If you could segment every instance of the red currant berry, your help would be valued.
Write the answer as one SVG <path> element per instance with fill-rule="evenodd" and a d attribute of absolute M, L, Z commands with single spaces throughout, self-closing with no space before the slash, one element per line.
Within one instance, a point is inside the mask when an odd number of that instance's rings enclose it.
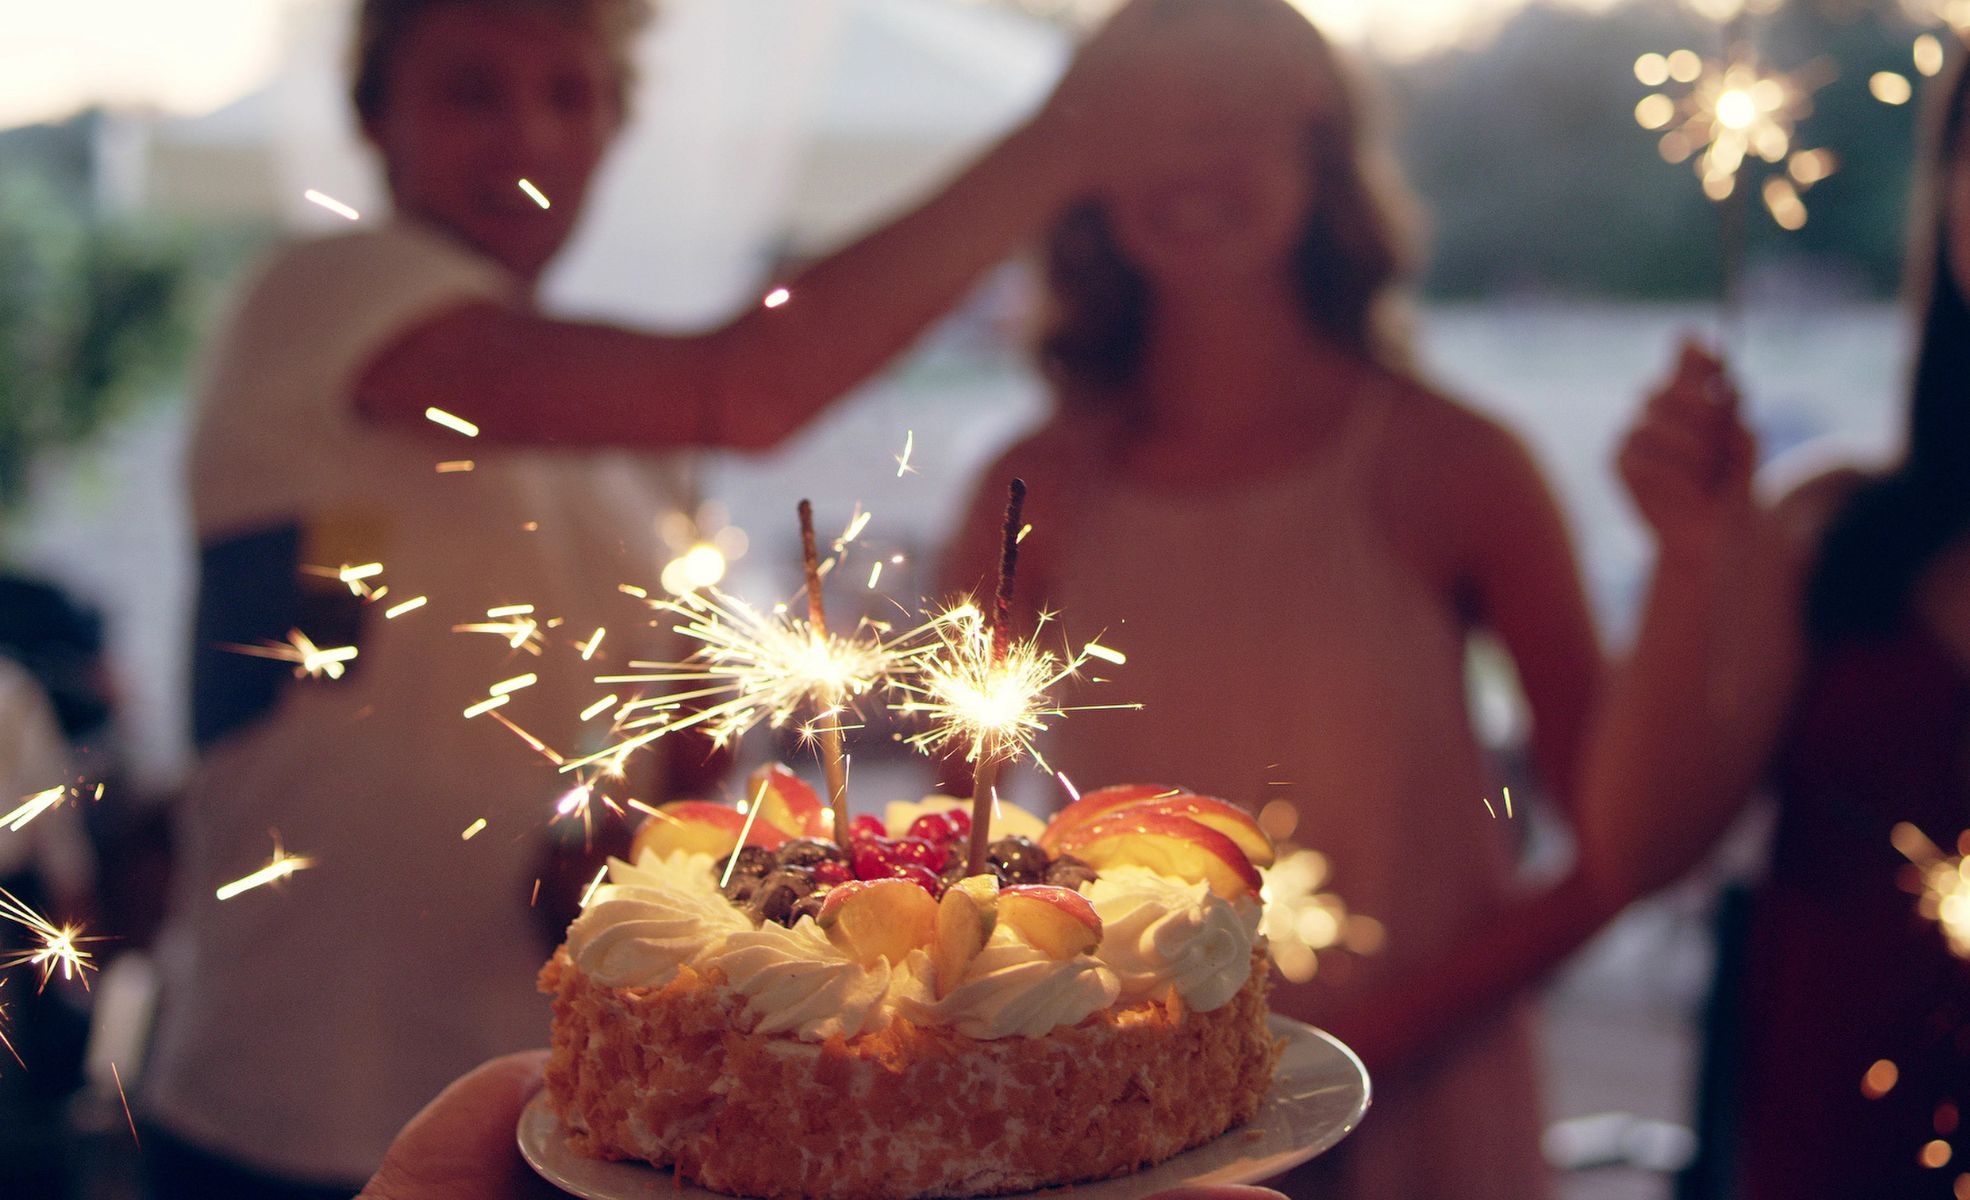
<path fill-rule="evenodd" d="M 910 826 L 908 832 L 909 837 L 921 839 L 934 844 L 940 844 L 951 840 L 955 835 L 955 827 L 945 816 L 933 813 L 918 817 Z"/>
<path fill-rule="evenodd" d="M 825 861 L 815 865 L 812 870 L 814 879 L 817 884 L 832 886 L 847 882 L 856 877 L 848 865 L 834 861 Z"/>
<path fill-rule="evenodd" d="M 881 842 L 872 839 L 863 839 L 853 843 L 851 849 L 851 863 L 855 878 L 859 880 L 866 880 L 887 877 L 890 873 L 891 864 L 887 853 Z"/>
<path fill-rule="evenodd" d="M 878 839 L 886 837 L 887 829 L 881 819 L 869 814 L 860 814 L 851 819 L 849 830 L 852 839 L 861 839 L 865 838 Z"/>
<path fill-rule="evenodd" d="M 924 888 L 931 896 L 936 897 L 941 894 L 942 882 L 937 873 L 924 866 L 913 864 L 901 864 L 892 869 L 893 876 L 911 881 Z"/>
<path fill-rule="evenodd" d="M 962 808 L 954 808 L 942 814 L 953 828 L 955 837 L 965 837 L 969 835 L 972 825 L 971 813 Z"/>
<path fill-rule="evenodd" d="M 942 870 L 947 854 L 943 845 L 913 837 L 897 840 L 891 852 L 891 860 L 896 863 L 921 865 L 935 872 Z"/>

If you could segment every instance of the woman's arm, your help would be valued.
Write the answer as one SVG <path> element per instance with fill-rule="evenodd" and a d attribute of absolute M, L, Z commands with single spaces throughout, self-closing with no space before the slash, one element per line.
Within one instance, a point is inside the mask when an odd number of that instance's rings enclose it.
<path fill-rule="evenodd" d="M 655 447 L 711 444 L 760 449 L 780 441 L 909 343 L 987 268 L 1041 233 L 1067 204 L 1115 181 L 1153 169 L 1173 152 L 1160 132 L 1180 121 L 1174 83 L 1211 68 L 1169 33 L 1150 0 L 1134 0 L 1085 46 L 1043 111 L 918 208 L 844 248 L 789 282 L 790 299 L 778 308 L 753 307 L 721 329 L 695 336 L 656 336 L 602 325 L 552 320 L 528 311 L 484 303 L 460 307 L 407 332 L 368 364 L 357 385 L 357 409 L 370 420 L 421 429 L 425 408 L 435 405 L 473 421 L 486 438 L 502 442 Z"/>

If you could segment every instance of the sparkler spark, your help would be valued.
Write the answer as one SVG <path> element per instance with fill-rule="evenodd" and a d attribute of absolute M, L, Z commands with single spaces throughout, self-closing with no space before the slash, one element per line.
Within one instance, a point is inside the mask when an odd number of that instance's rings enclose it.
<path fill-rule="evenodd" d="M 287 643 L 268 642 L 255 646 L 222 643 L 219 648 L 232 652 L 294 663 L 296 678 L 324 677 L 333 680 L 341 678 L 345 671 L 344 664 L 358 657 L 358 648 L 354 646 L 319 648 L 300 629 L 290 629 Z"/>
<path fill-rule="evenodd" d="M 1034 742 L 1053 719 L 1091 708 L 1140 709 L 1140 704 L 1061 707 L 1052 702 L 1050 691 L 1077 674 L 1092 655 L 1086 647 L 1065 659 L 1041 647 L 1037 639 L 1004 639 L 1003 654 L 995 653 L 993 631 L 979 607 L 965 602 L 936 615 L 926 627 L 935 642 L 908 654 L 907 670 L 897 673 L 892 684 L 903 697 L 889 706 L 896 713 L 923 718 L 925 726 L 905 741 L 927 755 L 959 750 L 972 765 L 1029 757 L 1044 770 L 1051 770 Z"/>
<path fill-rule="evenodd" d="M 360 219 L 360 213 L 352 207 L 318 190 L 310 188 L 303 192 L 304 199 L 352 222 Z"/>
<path fill-rule="evenodd" d="M 914 443 L 914 435 L 913 430 L 906 430 L 906 440 L 902 453 L 894 458 L 897 463 L 897 477 L 901 478 L 907 474 L 917 473 L 910 461 L 913 453 Z"/>
<path fill-rule="evenodd" d="M 423 607 L 428 603 L 428 596 L 419 596 L 390 607 L 384 612 L 385 619 L 393 619 Z"/>
<path fill-rule="evenodd" d="M 22 926 L 40 942 L 39 946 L 12 952 L 10 956 L 0 960 L 0 968 L 25 965 L 40 969 L 42 987 L 59 970 L 65 980 L 80 978 L 86 987 L 86 971 L 95 969 L 91 953 L 82 948 L 82 943 L 93 939 L 83 937 L 81 928 L 75 924 L 54 925 L 4 888 L 0 888 L 0 918 Z"/>
<path fill-rule="evenodd" d="M 467 437 L 477 437 L 480 431 L 478 425 L 434 406 L 426 409 L 424 414 L 427 420 L 460 433 Z"/>
<path fill-rule="evenodd" d="M 268 865 L 218 888 L 215 893 L 218 900 L 225 901 L 251 890 L 279 881 L 314 865 L 312 860 L 305 857 L 287 855 L 276 839 L 274 855 Z"/>
<path fill-rule="evenodd" d="M 543 210 L 550 209 L 550 201 L 540 190 L 539 188 L 526 178 L 520 178 L 517 186 Z"/>
<path fill-rule="evenodd" d="M 791 298 L 791 291 L 784 287 L 776 287 L 767 293 L 762 301 L 763 306 L 769 309 L 774 309 L 785 305 Z"/>
<path fill-rule="evenodd" d="M 1947 856 L 1914 825 L 1902 821 L 1891 830 L 1891 843 L 1914 865 L 1917 876 L 1915 891 L 1918 896 L 1918 911 L 1925 917 L 1938 923 L 1951 952 L 1957 957 L 1970 961 L 1970 830 L 1959 838 L 1959 849 L 1966 852 L 1955 856 Z"/>

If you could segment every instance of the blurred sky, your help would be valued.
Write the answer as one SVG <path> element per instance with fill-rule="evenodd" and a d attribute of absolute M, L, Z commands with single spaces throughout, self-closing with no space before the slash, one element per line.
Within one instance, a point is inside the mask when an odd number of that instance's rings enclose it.
<path fill-rule="evenodd" d="M 0 0 L 0 128 L 69 116 L 90 103 L 156 107 L 191 115 L 211 110 L 253 89 L 273 67 L 294 10 L 341 0 L 11 0 Z M 1503 17 L 1528 0 L 1295 0 L 1341 40 L 1367 45 L 1378 53 L 1401 58 L 1484 35 Z M 1577 6 L 1605 8 L 1614 0 L 1570 0 Z"/>

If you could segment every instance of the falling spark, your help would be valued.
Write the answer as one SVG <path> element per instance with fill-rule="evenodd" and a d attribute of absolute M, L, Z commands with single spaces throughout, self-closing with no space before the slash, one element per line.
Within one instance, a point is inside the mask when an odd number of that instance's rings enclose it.
<path fill-rule="evenodd" d="M 491 696 L 504 696 L 538 684 L 539 677 L 537 673 L 527 673 L 491 685 L 488 691 Z"/>
<path fill-rule="evenodd" d="M 1488 798 L 1480 796 L 1481 802 L 1486 809 L 1489 816 L 1494 820 L 1497 818 L 1497 814 Z"/>
<path fill-rule="evenodd" d="M 518 181 L 518 187 L 543 210 L 550 209 L 550 201 L 534 184 L 527 179 L 521 177 Z"/>
<path fill-rule="evenodd" d="M 873 590 L 877 587 L 884 565 L 883 560 L 877 560 L 872 565 L 867 584 L 868 590 Z"/>
<path fill-rule="evenodd" d="M 776 287 L 767 293 L 762 301 L 764 307 L 770 309 L 776 309 L 786 304 L 791 298 L 791 291 L 784 287 Z"/>
<path fill-rule="evenodd" d="M 463 830 L 460 836 L 462 841 L 469 841 L 488 826 L 487 818 L 482 817 L 475 820 Z"/>
<path fill-rule="evenodd" d="M 313 866 L 313 861 L 305 857 L 287 855 L 276 840 L 274 856 L 268 865 L 217 889 L 215 893 L 219 901 L 226 901 L 243 893 L 289 877 L 299 871 Z"/>
<path fill-rule="evenodd" d="M 32 821 L 59 803 L 69 793 L 66 786 L 58 785 L 24 798 L 24 802 L 10 812 L 0 816 L 0 827 L 17 833 Z"/>
<path fill-rule="evenodd" d="M 1033 530 L 1032 524 L 1025 524 L 1019 531 L 1016 538 L 1016 544 L 1022 544 Z"/>
<path fill-rule="evenodd" d="M 222 644 L 218 648 L 232 652 L 294 663 L 296 677 L 339 679 L 344 673 L 344 664 L 358 657 L 358 649 L 354 646 L 319 648 L 298 629 L 290 629 L 287 643 L 267 642 L 257 646 Z"/>
<path fill-rule="evenodd" d="M 6 1035 L 7 1014 L 4 1004 L 0 1004 L 0 1048 L 4 1048 L 23 1068 L 26 1064 Z M 4 987 L 6 980 L 0 980 L 0 987 Z"/>
<path fill-rule="evenodd" d="M 352 207 L 316 189 L 308 189 L 303 192 L 304 199 L 352 222 L 360 219 L 360 213 Z"/>
<path fill-rule="evenodd" d="M 618 584 L 618 592 L 640 599 L 646 599 L 650 596 L 646 589 L 630 584 Z"/>
<path fill-rule="evenodd" d="M 537 610 L 533 604 L 516 604 L 489 608 L 486 612 L 487 618 L 500 618 L 510 616 L 523 616 L 532 614 Z"/>
<path fill-rule="evenodd" d="M 503 706 L 511 700 L 510 695 L 497 695 L 474 704 L 465 709 L 462 714 L 465 719 L 470 719 Z"/>
<path fill-rule="evenodd" d="M 390 607 L 384 612 L 385 619 L 393 619 L 423 607 L 428 603 L 428 596 L 419 596 Z"/>
<path fill-rule="evenodd" d="M 770 781 L 763 777 L 749 804 L 744 805 L 746 818 L 720 879 L 719 886 L 721 890 L 729 884 L 742 850 L 748 843 L 758 814 L 764 807 L 763 803 Z"/>
<path fill-rule="evenodd" d="M 606 633 L 606 628 L 598 627 L 590 638 L 580 649 L 580 656 L 583 661 L 591 661 Z"/>
<path fill-rule="evenodd" d="M 480 431 L 477 425 L 437 407 L 427 407 L 424 414 L 427 420 L 460 433 L 467 437 L 477 437 Z"/>
<path fill-rule="evenodd" d="M 873 516 L 872 512 L 864 510 L 855 514 L 839 540 L 840 544 L 853 543 L 865 530 Z"/>
<path fill-rule="evenodd" d="M 1140 709 L 1140 703 L 1066 708 L 1053 704 L 1048 692 L 1077 674 L 1091 656 L 1086 648 L 1066 659 L 1041 648 L 1036 639 L 1006 639 L 1003 655 L 994 652 L 994 635 L 981 610 L 966 602 L 940 613 L 925 626 L 935 640 L 927 649 L 910 654 L 909 669 L 892 680 L 902 699 L 889 705 L 896 713 L 924 718 L 926 726 L 905 741 L 926 754 L 960 750 L 971 764 L 1030 758 L 1044 770 L 1052 771 L 1038 751 L 1033 739 L 1049 727 L 1049 721 L 1086 708 Z"/>
<path fill-rule="evenodd" d="M 141 1143 L 124 1087 L 116 1064 L 112 1061 L 110 1065 L 113 1077 L 126 1118 L 126 1122 L 131 1133 L 136 1146 L 141 1150 Z"/>
<path fill-rule="evenodd" d="M 1513 807 L 1509 786 L 1502 789 L 1506 818 L 1511 820 L 1513 816 Z"/>
<path fill-rule="evenodd" d="M 497 711 L 488 711 L 494 720 L 514 734 L 534 751 L 558 767 L 565 763 L 565 758 L 546 745 L 543 741 Z"/>
<path fill-rule="evenodd" d="M 606 863 L 597 873 L 584 891 L 577 906 L 582 909 L 587 908 L 594 894 L 601 884 L 607 873 L 608 869 Z"/>
<path fill-rule="evenodd" d="M 587 707 L 580 714 L 579 719 L 585 723 L 617 703 L 618 697 L 615 693 L 611 693 Z"/>
<path fill-rule="evenodd" d="M 21 925 L 41 942 L 38 948 L 13 952 L 11 957 L 0 959 L 0 968 L 23 965 L 40 968 L 43 988 L 58 969 L 65 980 L 80 978 L 86 987 L 86 971 L 95 969 L 91 961 L 92 955 L 81 947 L 82 943 L 93 939 L 83 937 L 81 927 L 71 924 L 55 926 L 4 888 L 0 888 L 0 918 Z"/>
<path fill-rule="evenodd" d="M 437 463 L 435 468 L 437 473 L 461 473 L 474 471 L 476 466 L 475 460 L 450 460 Z"/>
<path fill-rule="evenodd" d="M 379 561 L 356 566 L 345 566 L 338 571 L 337 576 L 340 581 L 352 586 L 352 592 L 356 590 L 353 585 L 359 582 L 374 578 L 382 574 L 385 566 Z"/>
<path fill-rule="evenodd" d="M 1970 960 L 1970 856 L 1947 856 L 1914 825 L 1901 821 L 1891 830 L 1891 843 L 1915 868 L 1916 880 L 1912 889 L 1918 896 L 1918 912 L 1926 918 L 1937 922 L 1952 953 L 1959 958 Z M 1970 832 L 1959 839 L 1959 848 L 1970 846 Z"/>
<path fill-rule="evenodd" d="M 503 637 L 512 649 L 521 649 L 538 656 L 544 641 L 539 632 L 540 623 L 528 616 L 522 616 L 514 620 L 474 623 L 452 626 L 452 632 L 482 633 Z"/>
<path fill-rule="evenodd" d="M 916 470 L 911 464 L 914 442 L 914 435 L 913 430 L 906 430 L 906 438 L 905 445 L 901 454 L 894 457 L 897 464 L 897 477 L 901 478 L 908 474 L 916 474 Z"/>

